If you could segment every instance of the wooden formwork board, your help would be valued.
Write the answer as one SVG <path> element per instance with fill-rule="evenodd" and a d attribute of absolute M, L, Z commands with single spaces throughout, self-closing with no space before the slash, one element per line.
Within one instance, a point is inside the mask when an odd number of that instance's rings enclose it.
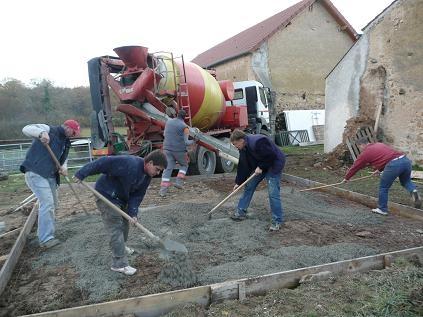
<path fill-rule="evenodd" d="M 210 301 L 210 286 L 202 286 L 182 290 L 155 294 L 107 302 L 96 304 L 65 309 L 29 315 L 25 316 L 46 316 L 65 317 L 86 316 L 84 317 L 100 316 L 104 317 L 109 316 L 119 316 L 136 313 L 137 317 L 150 317 L 159 316 L 168 312 L 180 305 L 194 304 L 209 305 Z"/>
<path fill-rule="evenodd" d="M 372 208 L 376 208 L 378 199 L 370 196 L 358 193 L 335 187 L 325 187 L 318 190 L 325 192 L 359 203 Z M 390 212 L 397 215 L 413 219 L 423 221 L 423 211 L 412 207 L 400 204 L 393 202 L 388 202 L 388 207 Z M 287 174 L 283 174 L 282 179 L 290 183 L 307 187 L 314 187 L 326 185 L 322 183 L 310 180 Z"/>
<path fill-rule="evenodd" d="M 291 288 L 297 286 L 302 277 L 323 272 L 329 272 L 333 275 L 339 275 L 383 269 L 391 263 L 394 258 L 416 256 L 423 259 L 423 247 L 408 249 L 359 258 L 281 272 L 256 277 L 230 281 L 210 285 L 151 295 L 137 297 L 91 305 L 77 307 L 29 315 L 25 316 L 52 317 L 62 317 L 85 316 L 89 317 L 100 316 L 104 317 L 128 314 L 136 314 L 136 316 L 149 317 L 159 316 L 181 305 L 188 305 L 194 303 L 208 307 L 212 303 L 237 299 L 241 301 L 250 296 L 261 295 L 269 291 L 281 288 Z"/>
<path fill-rule="evenodd" d="M 31 230 L 37 218 L 37 202 L 33 207 L 33 208 L 24 225 L 16 241 L 7 257 L 6 261 L 2 267 L 0 273 L 0 295 L 3 293 L 12 274 L 15 266 L 18 261 L 20 255 L 25 245 L 27 237 Z"/>

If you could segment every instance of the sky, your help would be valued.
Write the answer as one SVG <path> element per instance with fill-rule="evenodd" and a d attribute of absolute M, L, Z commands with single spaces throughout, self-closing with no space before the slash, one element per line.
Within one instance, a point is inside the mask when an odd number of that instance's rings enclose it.
<path fill-rule="evenodd" d="M 88 86 L 87 62 L 90 58 L 106 55 L 114 55 L 113 48 L 126 45 L 139 45 L 148 47 L 150 52 L 166 51 L 178 56 L 183 55 L 185 60 L 190 60 L 217 44 L 262 21 L 300 1 L 298 0 L 262 0 L 258 1 L 244 0 L 162 0 L 158 1 L 136 0 L 113 1 L 107 0 L 75 0 L 71 1 L 55 0 L 4 0 L 1 5 L 2 15 L 0 22 L 1 37 L 0 58 L 0 83 L 8 78 L 14 78 L 28 84 L 35 80 L 48 79 L 56 86 L 67 87 Z M 391 4 L 393 0 L 330 0 L 358 32 L 375 17 Z"/>

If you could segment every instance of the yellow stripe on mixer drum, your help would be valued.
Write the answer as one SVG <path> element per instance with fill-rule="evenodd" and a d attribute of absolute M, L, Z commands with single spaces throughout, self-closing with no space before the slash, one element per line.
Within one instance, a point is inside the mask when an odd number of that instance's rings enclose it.
<path fill-rule="evenodd" d="M 200 129 L 206 129 L 211 127 L 215 125 L 215 124 L 223 113 L 223 108 L 225 105 L 224 97 L 222 93 L 219 85 L 215 78 L 208 73 L 208 72 L 196 65 L 195 66 L 200 73 L 204 80 L 205 92 L 204 98 L 198 111 L 192 119 L 192 125 Z"/>

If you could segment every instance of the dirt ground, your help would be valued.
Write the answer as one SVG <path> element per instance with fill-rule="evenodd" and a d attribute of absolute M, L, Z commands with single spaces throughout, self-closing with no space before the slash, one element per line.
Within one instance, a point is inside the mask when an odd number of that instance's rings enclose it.
<path fill-rule="evenodd" d="M 254 197 L 246 221 L 234 222 L 227 217 L 235 208 L 238 196 L 229 200 L 208 220 L 206 214 L 231 191 L 233 184 L 233 175 L 217 175 L 212 177 L 189 177 L 183 191 L 171 187 L 169 195 L 164 198 L 158 196 L 160 179 L 154 179 L 141 206 L 140 222 L 157 235 L 183 243 L 189 251 L 189 259 L 197 277 L 197 285 L 202 285 L 281 271 L 413 247 L 421 246 L 423 242 L 423 227 L 421 222 L 391 215 L 384 217 L 373 214 L 365 206 L 319 192 L 301 192 L 282 182 L 282 198 L 285 215 L 285 224 L 279 233 L 269 233 L 268 228 L 271 219 L 266 187 L 262 185 Z M 136 249 L 136 253 L 129 258 L 130 264 L 139 269 L 135 276 L 127 277 L 110 271 L 110 254 L 107 238 L 92 196 L 81 188 L 77 188 L 90 215 L 85 215 L 69 189 L 64 184 L 60 191 L 60 204 L 57 216 L 57 238 L 63 241 L 60 246 L 44 251 L 39 248 L 33 230 L 6 290 L 0 300 L 0 316 L 14 316 L 82 305 L 178 289 L 160 280 L 160 272 L 165 263 L 159 252 L 142 233 L 135 228 L 131 228 L 128 245 Z M 1 204 L 0 221 L 6 220 L 9 230 L 22 225 L 29 210 L 6 215 L 9 208 L 23 199 L 29 192 L 21 192 L 10 200 L 10 204 Z M 8 254 L 16 236 L 1 239 L 0 255 Z"/>

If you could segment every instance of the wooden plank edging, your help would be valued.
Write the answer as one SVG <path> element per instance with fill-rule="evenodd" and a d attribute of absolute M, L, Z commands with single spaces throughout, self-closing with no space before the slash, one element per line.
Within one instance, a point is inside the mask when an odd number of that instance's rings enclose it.
<path fill-rule="evenodd" d="M 142 296 L 131 298 L 107 302 L 52 311 L 29 315 L 24 316 L 61 317 L 67 317 L 82 316 L 86 317 L 103 316 L 119 316 L 127 314 L 132 314 L 136 313 L 137 317 L 150 317 L 159 316 L 168 312 L 180 305 L 185 305 L 193 303 L 208 306 L 210 303 L 210 286 L 200 286 L 181 290 Z"/>
<path fill-rule="evenodd" d="M 270 290 L 282 288 L 291 288 L 296 287 L 303 276 L 329 271 L 331 273 L 335 275 L 344 274 L 349 274 L 359 272 L 366 272 L 372 270 L 379 270 L 384 269 L 387 263 L 391 263 L 393 259 L 403 256 L 407 257 L 415 254 L 423 261 L 423 247 L 417 247 L 408 249 L 369 256 L 314 266 L 266 275 L 253 278 L 245 279 L 246 289 L 247 296 L 255 295 L 261 295 Z M 389 260 L 385 261 L 388 256 Z"/>
<path fill-rule="evenodd" d="M 362 204 L 371 208 L 376 208 L 378 200 L 377 198 L 336 187 L 327 187 L 318 190 L 325 192 Z M 397 215 L 422 221 L 423 219 L 423 211 L 412 207 L 393 202 L 388 202 L 389 213 L 390 212 Z M 282 174 L 282 180 L 290 183 L 297 184 L 302 186 L 307 187 L 321 186 L 325 184 L 307 179 L 287 174 Z"/>
<path fill-rule="evenodd" d="M 423 247 L 414 248 L 336 262 L 281 272 L 250 278 L 230 281 L 204 286 L 163 293 L 156 294 L 78 307 L 35 314 L 25 316 L 52 317 L 62 317 L 85 316 L 90 317 L 99 316 L 103 317 L 134 313 L 143 317 L 155 317 L 170 311 L 180 305 L 187 305 L 193 303 L 208 306 L 212 303 L 232 299 L 244 300 L 249 296 L 260 295 L 272 290 L 283 288 L 289 288 L 297 286 L 301 278 L 306 275 L 329 271 L 334 274 L 344 274 L 384 269 L 395 257 L 416 255 L 423 260 Z"/>
<path fill-rule="evenodd" d="M 24 225 L 19 235 L 8 256 L 6 261 L 2 267 L 0 273 L 0 295 L 3 293 L 12 274 L 15 266 L 18 261 L 20 255 L 25 245 L 27 237 L 31 230 L 37 218 L 37 208 L 38 204 L 36 203 L 33 208 Z"/>

